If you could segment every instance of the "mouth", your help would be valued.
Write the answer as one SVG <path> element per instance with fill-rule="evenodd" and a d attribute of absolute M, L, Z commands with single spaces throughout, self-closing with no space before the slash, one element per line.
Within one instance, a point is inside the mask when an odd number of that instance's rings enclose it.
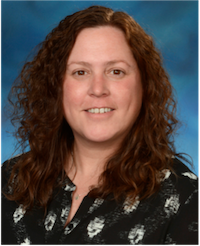
<path fill-rule="evenodd" d="M 109 112 L 115 110 L 111 108 L 91 108 L 85 111 L 87 111 L 87 112 L 95 114 L 101 114 Z"/>

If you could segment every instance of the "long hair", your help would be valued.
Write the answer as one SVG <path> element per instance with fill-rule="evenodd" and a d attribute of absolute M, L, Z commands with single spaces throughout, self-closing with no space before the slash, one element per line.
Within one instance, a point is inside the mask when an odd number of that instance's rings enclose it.
<path fill-rule="evenodd" d="M 77 35 L 85 28 L 104 26 L 110 26 L 118 28 L 123 31 L 125 37 L 139 68 L 142 80 L 143 92 L 143 101 L 141 111 L 131 130 L 119 148 L 106 162 L 106 167 L 99 180 L 99 186 L 90 192 L 90 196 L 106 198 L 111 193 L 116 201 L 124 197 L 129 197 L 132 202 L 136 199 L 143 199 L 152 195 L 159 189 L 162 170 L 168 168 L 172 169 L 172 157 L 175 153 L 173 135 L 178 122 L 175 116 L 176 104 L 173 98 L 172 87 L 169 81 L 168 76 L 162 66 L 161 56 L 154 46 L 152 38 L 148 35 L 144 31 L 134 19 L 124 12 L 117 12 L 102 6 L 92 6 L 67 17 L 60 22 L 58 26 L 49 33 L 32 61 L 25 64 L 21 72 L 18 82 L 13 86 L 10 98 L 14 107 L 12 119 L 13 124 L 17 123 L 18 127 L 15 134 L 22 147 L 28 143 L 30 151 L 23 154 L 13 167 L 9 182 L 12 192 L 6 195 L 8 199 L 16 201 L 23 204 L 25 208 L 31 208 L 34 204 L 46 208 L 55 187 L 60 186 L 65 176 L 64 165 L 72 150 L 74 139 L 72 131 L 64 117 L 62 97 L 63 89 L 63 79 L 65 74 L 67 61 L 76 40 Z"/>

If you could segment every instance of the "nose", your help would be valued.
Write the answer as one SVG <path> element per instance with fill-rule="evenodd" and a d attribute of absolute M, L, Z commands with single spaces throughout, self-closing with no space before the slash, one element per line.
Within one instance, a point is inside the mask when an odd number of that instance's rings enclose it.
<path fill-rule="evenodd" d="M 97 75 L 93 75 L 91 79 L 90 84 L 88 91 L 88 94 L 91 96 L 99 97 L 108 96 L 110 94 L 109 85 L 107 80 L 104 75 L 100 74 L 99 75 L 95 74 Z"/>

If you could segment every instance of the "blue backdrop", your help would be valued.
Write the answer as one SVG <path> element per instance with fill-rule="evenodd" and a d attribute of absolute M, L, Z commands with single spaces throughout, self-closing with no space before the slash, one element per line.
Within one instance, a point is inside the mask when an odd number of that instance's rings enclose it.
<path fill-rule="evenodd" d="M 18 75 L 22 66 L 31 50 L 39 43 L 44 40 L 45 37 L 65 16 L 92 5 L 102 5 L 113 8 L 115 10 L 124 11 L 131 15 L 154 39 L 157 47 L 162 51 L 164 65 L 170 76 L 171 82 L 175 88 L 178 105 L 178 117 L 183 123 L 175 139 L 177 152 L 184 152 L 188 154 L 193 158 L 194 166 L 194 171 L 197 175 L 198 169 L 198 1 L 2 1 L 2 89 L 2 108 L 4 108 L 7 100 L 7 96 L 13 82 Z M 10 133 L 14 129 L 6 117 L 4 111 L 2 111 L 2 136 L 1 162 L 12 156 L 16 142 Z"/>

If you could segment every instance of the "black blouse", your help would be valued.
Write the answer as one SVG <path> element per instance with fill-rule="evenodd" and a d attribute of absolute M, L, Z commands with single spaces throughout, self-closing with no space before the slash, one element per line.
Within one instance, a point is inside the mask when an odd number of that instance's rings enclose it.
<path fill-rule="evenodd" d="M 34 209 L 30 212 L 25 212 L 22 205 L 9 201 L 2 194 L 2 244 L 198 244 L 198 191 L 197 176 L 192 173 L 184 164 L 177 159 L 174 159 L 174 168 L 176 175 L 168 170 L 164 170 L 165 177 L 162 181 L 161 188 L 158 192 L 149 198 L 141 201 L 137 201 L 131 206 L 128 199 L 120 203 L 114 201 L 109 199 L 94 199 L 88 196 L 84 198 L 76 214 L 67 227 L 64 227 L 70 210 L 72 193 L 75 189 L 75 186 L 68 178 L 62 188 L 58 191 L 49 205 L 45 218 L 43 209 Z M 5 168 L 8 162 L 5 162 L 2 168 L 2 186 L 4 187 L 8 179 L 8 174 Z"/>

